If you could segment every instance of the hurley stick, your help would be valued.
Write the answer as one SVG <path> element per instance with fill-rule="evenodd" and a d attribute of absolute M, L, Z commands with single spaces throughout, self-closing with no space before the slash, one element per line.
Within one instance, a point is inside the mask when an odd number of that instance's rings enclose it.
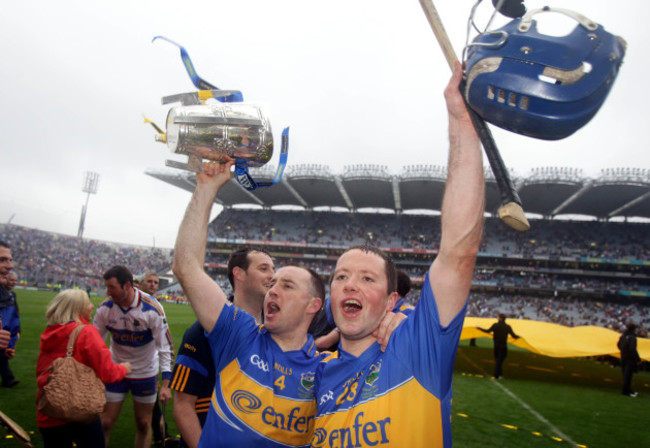
<path fill-rule="evenodd" d="M 501 196 L 501 205 L 498 210 L 498 214 L 501 220 L 509 226 L 518 231 L 524 231 L 530 229 L 530 224 L 525 216 L 519 196 L 515 189 L 489 128 L 483 119 L 468 105 L 464 95 L 463 96 L 467 109 L 481 142 L 493 173 Z M 439 15 L 432 0 L 420 0 L 421 5 L 452 72 L 457 58 Z M 464 81 L 461 86 L 461 94 L 464 86 Z"/>

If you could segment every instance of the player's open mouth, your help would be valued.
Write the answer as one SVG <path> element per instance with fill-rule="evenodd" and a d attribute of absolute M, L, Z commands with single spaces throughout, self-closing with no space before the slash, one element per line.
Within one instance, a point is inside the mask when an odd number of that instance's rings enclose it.
<path fill-rule="evenodd" d="M 280 309 L 276 303 L 272 302 L 271 302 L 267 304 L 266 310 L 265 317 L 271 317 L 276 314 L 280 311 Z"/>
<path fill-rule="evenodd" d="M 346 315 L 352 315 L 356 314 L 362 310 L 362 306 L 360 302 L 358 300 L 354 299 L 348 299 L 343 301 L 342 306 L 343 310 Z"/>

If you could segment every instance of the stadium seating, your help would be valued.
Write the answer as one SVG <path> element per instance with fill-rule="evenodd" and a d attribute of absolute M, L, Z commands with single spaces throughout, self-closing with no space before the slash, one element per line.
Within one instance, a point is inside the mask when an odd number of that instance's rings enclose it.
<path fill-rule="evenodd" d="M 512 317 L 544 320 L 570 326 L 593 324 L 616 329 L 628 319 L 637 320 L 644 335 L 650 328 L 650 260 L 650 226 L 646 223 L 543 220 L 534 220 L 530 231 L 522 233 L 512 230 L 496 219 L 488 218 L 486 223 L 483 241 L 477 262 L 469 308 L 469 316 L 488 317 L 504 311 Z M 311 267 L 324 276 L 329 276 L 340 251 L 352 245 L 370 243 L 380 247 L 392 254 L 399 268 L 405 270 L 412 278 L 415 288 L 408 298 L 413 304 L 419 296 L 418 288 L 438 248 L 440 223 L 437 215 L 357 213 L 324 211 L 286 211 L 225 208 L 210 225 L 206 268 L 226 291 L 230 289 L 225 274 L 229 252 L 243 245 L 262 247 L 274 256 L 277 264 L 299 263 Z M 12 245 L 16 263 L 16 270 L 23 285 L 52 288 L 77 286 L 101 292 L 103 271 L 114 264 L 124 264 L 137 274 L 151 268 L 163 274 L 170 269 L 171 249 L 131 246 L 76 238 L 7 224 L 0 224 L 0 237 Z M 160 293 L 163 299 L 185 301 L 179 285 L 173 285 Z"/>

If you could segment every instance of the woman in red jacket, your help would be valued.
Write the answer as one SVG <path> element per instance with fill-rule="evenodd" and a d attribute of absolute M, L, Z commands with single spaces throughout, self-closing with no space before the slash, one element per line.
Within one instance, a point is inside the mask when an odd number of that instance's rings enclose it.
<path fill-rule="evenodd" d="M 72 332 L 78 325 L 86 324 L 79 334 L 75 344 L 73 357 L 78 361 L 94 369 L 99 378 L 105 383 L 120 381 L 131 371 L 130 363 L 114 364 L 111 358 L 111 353 L 93 325 L 88 325 L 93 307 L 86 292 L 79 290 L 64 290 L 55 297 L 47 308 L 46 315 L 48 325 L 41 336 L 39 357 L 37 363 L 37 381 L 38 389 L 37 402 L 49 375 L 49 368 L 54 360 L 65 356 L 69 337 Z M 37 423 L 43 438 L 45 448 L 72 447 L 74 442 L 78 448 L 87 448 L 105 447 L 104 433 L 100 418 L 89 424 L 67 422 L 49 417 L 37 410 Z"/>

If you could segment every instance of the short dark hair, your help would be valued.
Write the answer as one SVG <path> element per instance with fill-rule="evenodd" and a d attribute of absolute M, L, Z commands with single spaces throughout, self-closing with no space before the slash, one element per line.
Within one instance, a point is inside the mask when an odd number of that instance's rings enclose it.
<path fill-rule="evenodd" d="M 375 254 L 384 260 L 385 268 L 385 272 L 387 280 L 387 294 L 391 294 L 397 290 L 397 271 L 394 262 L 390 256 L 376 246 L 366 244 L 362 245 L 356 245 L 349 248 L 344 251 L 341 256 L 353 250 L 359 250 L 365 253 Z M 332 274 L 329 281 L 330 285 L 331 285 L 333 278 Z"/>
<path fill-rule="evenodd" d="M 396 289 L 398 293 L 399 297 L 404 297 L 408 294 L 412 287 L 412 283 L 409 275 L 404 271 L 398 268 L 396 272 L 397 278 L 397 287 Z"/>
<path fill-rule="evenodd" d="M 319 313 L 323 312 L 323 306 L 325 302 L 325 285 L 320 275 L 314 270 L 310 268 L 303 266 L 295 264 L 291 264 L 282 267 L 293 267 L 303 269 L 309 273 L 310 277 L 310 298 L 317 297 L 321 299 L 321 307 L 318 312 L 314 313 L 311 320 L 310 326 L 308 332 L 312 330 L 311 326 L 315 321 Z"/>
<path fill-rule="evenodd" d="M 7 249 L 11 249 L 11 248 L 5 241 L 1 240 L 0 241 L 0 247 L 3 247 Z"/>
<path fill-rule="evenodd" d="M 107 270 L 104 274 L 103 277 L 104 280 L 108 280 L 111 278 L 116 278 L 118 282 L 122 287 L 129 281 L 133 287 L 133 276 L 129 269 L 124 266 L 120 265 L 116 265 Z"/>
<path fill-rule="evenodd" d="M 323 305 L 325 301 L 325 285 L 321 277 L 317 272 L 310 268 L 302 267 L 310 273 L 311 281 L 311 290 L 313 297 L 317 297 L 321 299 Z"/>
<path fill-rule="evenodd" d="M 262 249 L 256 249 L 248 247 L 244 247 L 235 251 L 230 254 L 227 267 L 227 274 L 229 282 L 234 292 L 235 287 L 233 271 L 235 267 L 239 267 L 245 271 L 247 271 L 250 264 L 250 260 L 248 256 L 251 252 L 257 252 L 271 256 L 268 252 Z"/>

